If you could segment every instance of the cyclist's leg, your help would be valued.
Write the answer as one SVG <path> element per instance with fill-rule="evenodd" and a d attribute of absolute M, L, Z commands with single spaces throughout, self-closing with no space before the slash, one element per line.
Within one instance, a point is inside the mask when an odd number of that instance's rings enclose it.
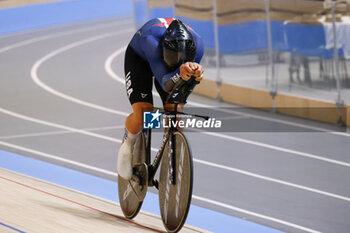
<path fill-rule="evenodd" d="M 165 106 L 165 102 L 167 98 L 168 94 L 167 92 L 163 90 L 163 89 L 156 79 L 154 77 L 154 82 L 156 89 L 159 94 L 163 104 L 163 106 Z"/>
<path fill-rule="evenodd" d="M 142 129 L 143 111 L 149 111 L 153 109 L 152 86 L 152 78 L 153 74 L 148 63 L 138 56 L 138 54 L 129 46 L 126 51 L 125 58 L 125 73 L 126 89 L 128 97 L 134 111 L 126 118 L 125 125 L 124 143 L 120 147 L 118 155 L 118 164 L 117 168 L 119 175 L 126 179 L 130 179 L 132 176 L 132 153 L 135 142 L 138 135 Z"/>
<path fill-rule="evenodd" d="M 165 102 L 168 96 L 168 93 L 162 89 L 162 88 L 156 79 L 154 79 L 154 81 L 156 89 L 160 96 L 163 104 L 164 109 L 171 111 L 174 110 L 174 104 L 166 104 Z M 178 111 L 182 111 L 184 105 L 178 105 Z"/>
<path fill-rule="evenodd" d="M 142 129 L 143 119 L 143 112 L 146 111 L 152 111 L 153 109 L 153 104 L 146 102 L 137 102 L 133 104 L 132 105 L 133 113 L 130 114 L 126 119 L 125 124 L 126 128 L 130 133 L 135 134 L 139 133 Z"/>

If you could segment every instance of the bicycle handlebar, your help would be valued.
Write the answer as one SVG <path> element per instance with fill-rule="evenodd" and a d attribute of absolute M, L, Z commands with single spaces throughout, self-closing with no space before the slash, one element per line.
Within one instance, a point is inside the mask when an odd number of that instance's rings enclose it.
<path fill-rule="evenodd" d="M 188 97 L 191 93 L 193 89 L 196 85 L 200 83 L 200 82 L 195 80 L 196 76 L 191 76 L 191 78 L 190 79 L 186 81 L 180 78 L 175 84 L 171 79 L 165 84 L 165 89 L 170 92 L 169 93 L 165 103 L 178 104 L 185 104 Z M 178 109 L 174 109 L 174 111 L 165 111 L 165 114 L 172 114 L 177 113 L 175 114 L 189 115 L 202 118 L 206 120 L 207 120 L 211 117 L 207 116 L 200 115 L 194 114 L 189 114 L 179 111 L 176 110 Z M 177 93 L 177 95 L 175 96 L 174 95 Z M 177 99 L 175 98 L 180 97 Z"/>
<path fill-rule="evenodd" d="M 174 82 L 171 80 L 168 81 L 165 85 L 166 89 L 170 90 L 167 98 L 165 102 L 168 103 L 170 103 L 171 98 L 175 99 L 177 95 L 181 95 L 179 96 L 183 98 L 179 100 L 173 100 L 172 104 L 173 103 L 185 104 L 188 97 L 191 93 L 194 87 L 198 84 L 199 84 L 199 81 L 196 81 L 194 76 L 190 76 L 192 77 L 190 79 L 186 81 L 180 78 L 176 83 L 172 83 Z M 179 93 L 175 96 L 173 96 L 177 93 Z"/>

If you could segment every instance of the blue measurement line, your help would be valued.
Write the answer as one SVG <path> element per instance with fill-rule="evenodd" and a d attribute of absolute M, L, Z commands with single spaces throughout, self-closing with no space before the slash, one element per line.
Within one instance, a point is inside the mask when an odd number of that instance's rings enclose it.
<path fill-rule="evenodd" d="M 0 221 L 0 225 L 2 225 L 10 229 L 21 233 L 25 233 L 25 232 L 13 227 L 8 225 L 1 222 Z"/>

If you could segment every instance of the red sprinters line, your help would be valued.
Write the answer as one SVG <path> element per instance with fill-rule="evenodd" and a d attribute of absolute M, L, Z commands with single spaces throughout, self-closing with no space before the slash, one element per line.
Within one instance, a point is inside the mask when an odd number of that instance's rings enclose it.
<path fill-rule="evenodd" d="M 120 216 L 114 215 L 103 211 L 86 205 L 69 199 L 53 194 L 36 188 L 30 186 L 13 180 L 0 176 L 0 178 L 20 185 L 33 190 L 49 195 L 66 201 L 82 206 L 92 210 L 97 211 L 104 214 L 114 217 L 119 219 L 133 224 L 138 226 L 155 232 L 162 233 L 164 233 L 163 232 L 156 229 L 145 226 L 140 224 L 133 221 Z"/>

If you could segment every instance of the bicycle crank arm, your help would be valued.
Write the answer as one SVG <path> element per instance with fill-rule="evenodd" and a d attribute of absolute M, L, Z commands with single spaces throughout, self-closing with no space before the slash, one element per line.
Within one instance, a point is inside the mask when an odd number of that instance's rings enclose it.
<path fill-rule="evenodd" d="M 154 185 L 154 186 L 158 191 L 159 189 L 159 184 L 158 180 L 154 180 L 156 179 L 152 180 L 152 185 Z"/>

